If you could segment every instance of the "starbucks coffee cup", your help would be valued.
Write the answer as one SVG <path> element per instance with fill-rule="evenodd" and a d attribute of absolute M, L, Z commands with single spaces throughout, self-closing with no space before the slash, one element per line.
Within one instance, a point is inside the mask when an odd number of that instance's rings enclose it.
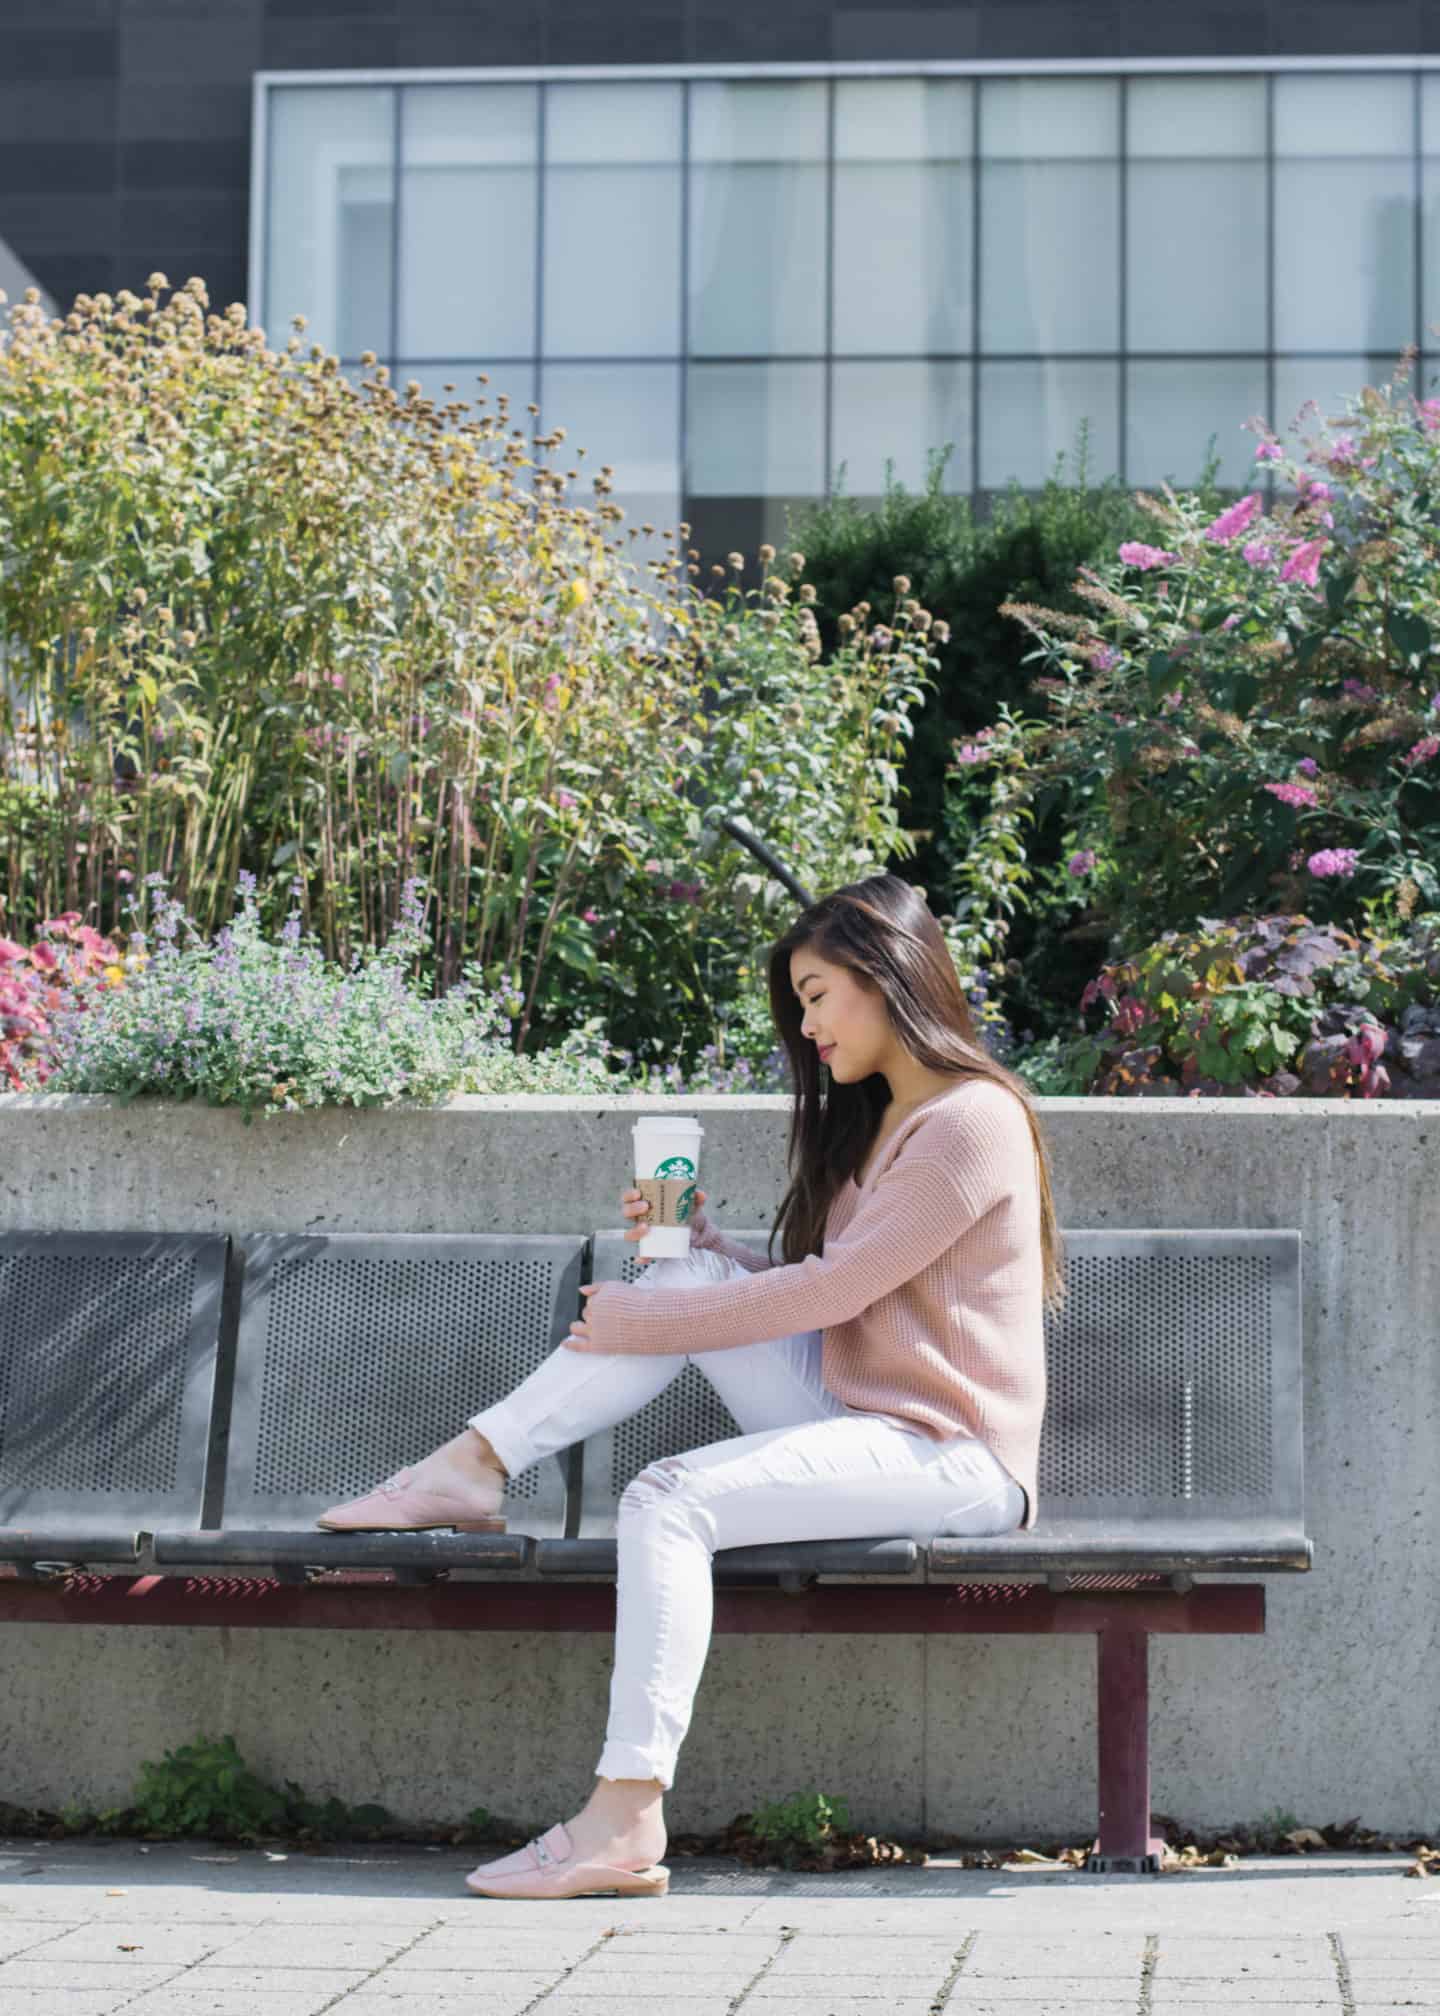
<path fill-rule="evenodd" d="M 651 1205 L 649 1223 L 637 1246 L 640 1257 L 687 1257 L 692 1249 L 690 1222 L 695 1210 L 700 1145 L 704 1130 L 695 1116 L 646 1115 L 633 1124 L 635 1184 Z"/>

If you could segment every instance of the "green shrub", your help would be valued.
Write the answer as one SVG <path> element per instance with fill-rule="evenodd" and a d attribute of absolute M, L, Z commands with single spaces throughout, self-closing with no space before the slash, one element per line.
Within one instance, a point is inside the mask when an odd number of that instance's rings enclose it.
<path fill-rule="evenodd" d="M 1216 518 L 1202 498 L 1170 491 L 1145 501 L 1160 543 L 1124 542 L 1110 560 L 1082 570 L 1074 590 L 1087 606 L 1079 617 L 1014 599 L 1005 610 L 1034 640 L 1050 715 L 1025 735 L 1029 798 L 1037 811 L 1058 803 L 1070 821 L 1068 873 L 1116 947 L 1140 946 L 1202 917 L 1303 912 L 1321 922 L 1352 923 L 1366 902 L 1388 904 L 1397 919 L 1440 905 L 1440 701 L 1432 642 L 1440 620 L 1432 499 L 1440 482 L 1440 404 L 1403 395 L 1408 358 L 1384 389 L 1366 388 L 1299 459 L 1265 430 L 1256 452 L 1287 487 L 1268 513 L 1257 489 Z"/>

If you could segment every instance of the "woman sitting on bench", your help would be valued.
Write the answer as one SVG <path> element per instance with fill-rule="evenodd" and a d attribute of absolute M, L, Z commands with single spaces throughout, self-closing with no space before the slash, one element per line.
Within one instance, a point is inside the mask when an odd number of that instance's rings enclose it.
<path fill-rule="evenodd" d="M 993 1535 L 1035 1526 L 1037 1458 L 1046 1399 L 1043 1311 L 1063 1296 L 1063 1270 L 1045 1148 L 1024 1081 L 997 1062 L 979 1039 L 944 936 L 923 898 L 897 875 L 883 874 L 840 888 L 805 910 L 769 953 L 771 1010 L 797 1086 L 790 1136 L 791 1185 L 777 1215 L 783 1265 L 725 1237 L 698 1209 L 690 1227 L 700 1258 L 662 1260 L 637 1282 L 589 1284 L 585 1316 L 543 1364 L 441 1448 L 318 1521 L 327 1530 L 497 1529 L 506 1479 L 634 1413 L 695 1362 L 745 1432 L 647 1466 L 624 1490 L 617 1509 L 617 1613 L 608 1730 L 584 1810 L 465 1878 L 472 1891 L 498 1897 L 665 1894 L 663 1793 L 670 1788 L 711 1639 L 714 1551 L 761 1543 L 888 1536 Z M 649 1208 L 635 1189 L 622 1194 L 624 1216 L 640 1219 Z"/>

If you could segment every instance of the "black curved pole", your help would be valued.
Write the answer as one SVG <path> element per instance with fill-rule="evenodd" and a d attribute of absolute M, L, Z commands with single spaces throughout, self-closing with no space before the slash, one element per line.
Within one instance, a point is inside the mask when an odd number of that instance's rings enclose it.
<path fill-rule="evenodd" d="M 768 845 L 731 814 L 718 814 L 715 822 L 747 849 L 778 878 L 801 906 L 807 908 L 816 900 L 778 858 Z"/>

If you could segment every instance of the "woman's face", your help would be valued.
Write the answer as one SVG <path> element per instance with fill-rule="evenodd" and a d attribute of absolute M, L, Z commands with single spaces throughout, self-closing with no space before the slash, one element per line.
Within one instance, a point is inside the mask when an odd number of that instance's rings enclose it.
<path fill-rule="evenodd" d="M 791 954 L 790 981 L 803 1005 L 802 1035 L 815 1045 L 836 1078 L 855 1083 L 882 1069 L 898 1047 L 879 991 L 866 991 L 850 969 L 829 963 L 814 951 L 802 948 Z"/>

